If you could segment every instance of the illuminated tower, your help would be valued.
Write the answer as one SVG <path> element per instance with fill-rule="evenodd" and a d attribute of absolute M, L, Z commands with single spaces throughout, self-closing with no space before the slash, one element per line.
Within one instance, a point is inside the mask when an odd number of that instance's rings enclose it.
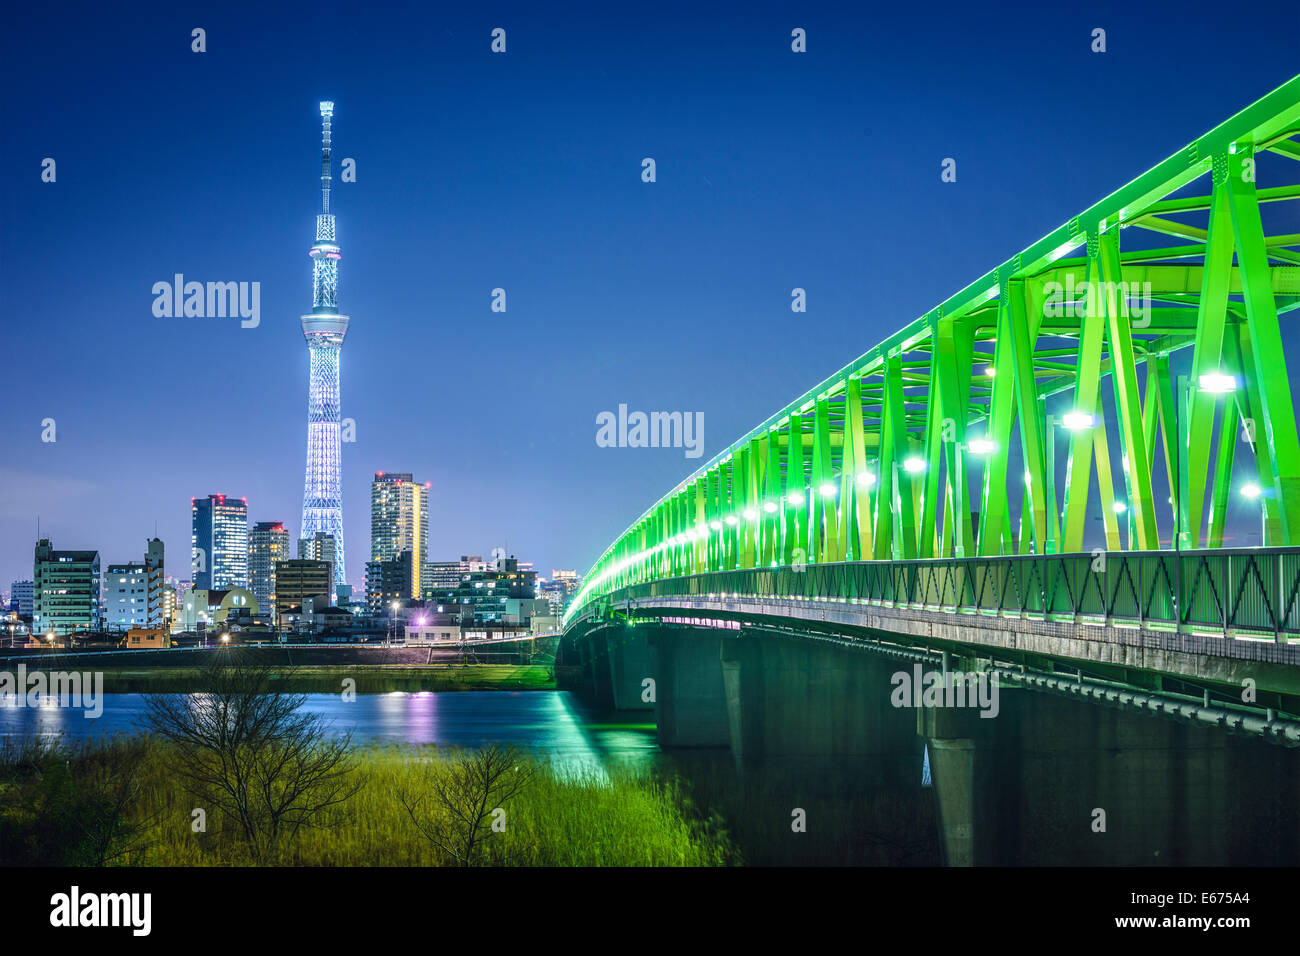
<path fill-rule="evenodd" d="M 330 213 L 332 102 L 322 102 L 322 213 L 317 216 L 316 239 L 310 251 L 313 265 L 313 307 L 311 313 L 300 317 L 309 352 L 308 437 L 301 538 L 310 540 L 318 531 L 333 536 L 337 558 L 333 571 L 336 585 L 346 583 L 341 488 L 341 442 L 340 351 L 348 326 L 348 317 L 337 312 L 338 265 L 341 255 L 336 239 L 334 216 Z"/>

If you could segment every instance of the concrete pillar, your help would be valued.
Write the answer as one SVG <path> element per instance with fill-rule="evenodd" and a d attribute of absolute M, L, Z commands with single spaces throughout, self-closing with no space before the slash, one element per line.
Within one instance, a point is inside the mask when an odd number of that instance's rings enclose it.
<path fill-rule="evenodd" d="M 586 635 L 583 652 L 585 697 L 597 711 L 614 710 L 614 697 L 608 661 L 610 640 L 610 629 L 602 629 Z"/>
<path fill-rule="evenodd" d="M 721 630 L 714 628 L 663 628 L 652 631 L 649 642 L 655 653 L 655 706 L 659 744 L 664 747 L 725 747 L 730 741 L 720 656 Z"/>
<path fill-rule="evenodd" d="M 644 683 L 647 679 L 654 681 L 656 673 L 655 656 L 650 646 L 648 627 L 624 627 L 618 632 L 610 631 L 606 643 L 606 657 L 610 684 L 612 705 L 615 710 L 633 710 L 652 711 L 655 706 L 653 695 L 646 699 L 650 688 Z"/>
<path fill-rule="evenodd" d="M 891 676 L 901 665 L 881 656 L 828 643 L 759 631 L 742 631 L 739 636 L 723 638 L 722 663 L 732 750 L 739 758 L 752 759 L 830 756 L 857 759 L 867 780 L 916 787 L 920 783 L 923 750 L 912 712 L 893 707 L 890 701 Z"/>
<path fill-rule="evenodd" d="M 952 865 L 1296 865 L 1300 852 L 1300 753 L 1258 740 L 1157 717 L 1034 692 L 1001 688 L 999 716 L 981 720 L 975 710 L 924 709 L 917 723 L 927 740 L 945 858 Z"/>

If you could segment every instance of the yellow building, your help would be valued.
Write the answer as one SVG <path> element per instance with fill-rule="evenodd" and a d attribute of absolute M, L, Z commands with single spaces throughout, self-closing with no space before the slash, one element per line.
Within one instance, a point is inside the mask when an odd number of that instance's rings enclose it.
<path fill-rule="evenodd" d="M 126 649 L 157 649 L 166 648 L 171 645 L 167 631 L 163 629 L 133 629 L 129 630 L 121 645 Z"/>

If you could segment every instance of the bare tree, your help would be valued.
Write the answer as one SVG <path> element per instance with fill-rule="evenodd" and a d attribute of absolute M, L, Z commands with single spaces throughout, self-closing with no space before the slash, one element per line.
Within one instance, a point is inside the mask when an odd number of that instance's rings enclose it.
<path fill-rule="evenodd" d="M 86 747 L 73 758 L 79 765 L 75 779 L 78 789 L 83 795 L 80 812 L 75 815 L 75 822 L 84 835 L 83 850 L 88 865 L 101 867 L 118 863 L 127 855 L 144 851 L 151 843 L 148 837 L 157 816 L 144 817 L 138 810 L 143 794 L 143 769 L 149 750 L 147 742 L 140 739 L 113 740 L 98 749 Z"/>
<path fill-rule="evenodd" d="M 517 749 L 494 743 L 480 750 L 454 758 L 448 766 L 436 760 L 425 763 L 420 788 L 400 791 L 398 797 L 417 829 L 424 838 L 447 854 L 458 866 L 480 865 L 484 855 L 484 841 L 491 831 L 493 813 L 525 789 L 532 780 L 535 772 L 531 761 L 522 759 Z"/>
<path fill-rule="evenodd" d="M 152 695 L 146 701 L 148 721 L 153 732 L 170 742 L 182 786 L 206 807 L 213 807 L 236 824 L 257 862 L 272 860 L 284 838 L 292 838 L 302 828 L 317 825 L 324 810 L 347 801 L 360 788 L 351 754 L 351 734 L 334 735 L 322 717 L 302 711 L 306 695 L 283 692 L 273 679 L 272 668 L 236 650 L 216 651 L 203 671 L 205 693 Z"/>

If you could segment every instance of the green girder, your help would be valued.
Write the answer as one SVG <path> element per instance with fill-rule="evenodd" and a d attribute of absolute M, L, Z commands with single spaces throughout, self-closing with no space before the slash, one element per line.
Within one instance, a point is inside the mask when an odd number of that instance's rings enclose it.
<path fill-rule="evenodd" d="M 567 615 L 619 587 L 710 571 L 877 561 L 1084 553 L 1093 543 L 1118 551 L 1122 524 L 1130 551 L 1223 547 L 1234 465 L 1254 467 L 1268 546 L 1300 545 L 1300 450 L 1279 317 L 1300 306 L 1300 231 L 1267 234 L 1261 204 L 1300 204 L 1300 127 L 1300 77 L 1296 77 L 972 283 L 796 399 L 702 466 L 646 511 L 593 565 Z M 1256 155 L 1268 152 L 1289 181 L 1259 185 Z M 1190 375 L 1172 376 L 1170 355 L 1191 348 Z M 1122 498 L 1115 494 L 1109 433 L 1120 455 Z M 1100 382 L 1108 375 L 1114 392 L 1109 409 Z M 1064 481 L 1058 480 L 1058 442 L 1064 453 Z"/>

